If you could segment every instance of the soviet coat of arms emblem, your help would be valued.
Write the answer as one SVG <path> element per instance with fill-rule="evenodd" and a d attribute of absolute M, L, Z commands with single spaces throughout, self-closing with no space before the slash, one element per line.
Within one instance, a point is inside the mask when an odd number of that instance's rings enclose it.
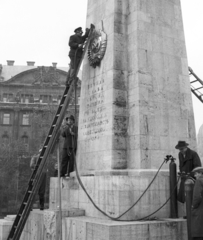
<path fill-rule="evenodd" d="M 90 65 L 91 66 L 95 68 L 97 67 L 95 66 L 99 66 L 99 65 L 104 56 L 106 50 L 107 42 L 107 34 L 105 33 L 101 30 L 94 30 L 93 34 L 90 41 L 88 48 L 88 57 Z"/>

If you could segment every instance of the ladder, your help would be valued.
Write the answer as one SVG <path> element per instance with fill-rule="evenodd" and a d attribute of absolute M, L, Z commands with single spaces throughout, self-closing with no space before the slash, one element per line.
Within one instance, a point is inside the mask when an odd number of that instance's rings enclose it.
<path fill-rule="evenodd" d="M 76 85 L 78 80 L 77 76 L 82 62 L 88 47 L 89 43 L 91 39 L 91 36 L 94 30 L 94 25 L 91 24 L 91 26 L 87 41 L 84 49 L 83 54 L 76 72 L 74 80 L 71 82 L 70 87 L 66 87 L 55 115 L 49 131 L 47 136 L 44 142 L 44 144 L 38 158 L 36 166 L 30 178 L 27 189 L 24 196 L 20 207 L 13 224 L 8 237 L 7 240 L 19 240 L 24 227 L 30 212 L 33 202 L 35 194 L 36 193 L 40 183 L 43 171 L 46 167 L 48 162 L 48 158 L 49 154 L 54 146 L 57 139 L 61 124 L 66 113 L 66 110 L 71 100 L 71 96 L 74 89 Z"/>
<path fill-rule="evenodd" d="M 191 67 L 188 67 L 190 77 L 191 76 L 193 77 L 190 80 L 190 85 L 192 93 L 203 103 L 203 82 L 193 71 Z"/>

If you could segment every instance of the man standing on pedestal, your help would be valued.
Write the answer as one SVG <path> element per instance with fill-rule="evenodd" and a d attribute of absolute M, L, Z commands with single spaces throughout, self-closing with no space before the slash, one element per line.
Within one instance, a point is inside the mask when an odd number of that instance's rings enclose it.
<path fill-rule="evenodd" d="M 73 116 L 71 115 L 70 117 L 66 117 L 65 122 L 65 123 L 62 127 L 61 135 L 65 138 L 64 141 L 63 149 L 62 153 L 61 172 L 60 176 L 62 177 L 69 176 L 70 174 L 74 169 L 74 154 L 76 153 L 77 143 L 77 133 L 78 129 L 77 128 L 74 124 L 75 124 L 75 120 Z"/>
<path fill-rule="evenodd" d="M 189 144 L 184 141 L 179 141 L 175 148 L 179 150 L 179 156 L 178 154 L 179 160 L 179 168 L 181 176 L 181 181 L 179 190 L 178 195 L 178 201 L 182 203 L 186 202 L 185 201 L 185 195 L 184 184 L 187 177 L 192 171 L 195 168 L 201 166 L 201 162 L 199 157 L 197 153 L 189 148 L 188 147 Z"/>

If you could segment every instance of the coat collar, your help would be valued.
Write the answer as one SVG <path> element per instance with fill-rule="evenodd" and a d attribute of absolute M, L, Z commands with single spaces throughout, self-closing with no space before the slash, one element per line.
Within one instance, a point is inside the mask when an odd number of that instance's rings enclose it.
<path fill-rule="evenodd" d="M 180 153 L 182 157 L 183 161 L 184 162 L 190 159 L 191 157 L 191 153 L 192 153 L 190 149 L 191 148 L 187 148 L 187 149 L 186 153 L 185 158 L 182 153 Z"/>

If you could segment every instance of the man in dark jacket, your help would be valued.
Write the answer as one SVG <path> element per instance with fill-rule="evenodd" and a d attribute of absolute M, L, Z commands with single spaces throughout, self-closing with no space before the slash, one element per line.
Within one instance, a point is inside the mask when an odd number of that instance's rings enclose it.
<path fill-rule="evenodd" d="M 44 171 L 43 169 L 40 185 L 38 191 L 39 198 L 40 210 L 44 210 L 45 197 L 46 185 L 46 181 L 47 169 L 45 169 Z M 30 167 L 33 172 L 34 170 L 36 165 L 39 157 L 40 155 L 41 149 L 40 149 L 38 154 L 33 155 L 30 162 Z"/>
<path fill-rule="evenodd" d="M 62 127 L 61 134 L 65 139 L 64 138 L 64 143 L 62 153 L 61 172 L 61 174 L 60 172 L 61 177 L 68 176 L 70 175 L 70 171 L 71 173 L 74 169 L 74 154 L 76 153 L 77 143 L 77 132 L 78 130 L 76 126 L 74 126 L 75 122 L 75 120 L 73 116 L 71 115 L 70 117 L 66 117 L 65 122 L 65 123 Z"/>
<path fill-rule="evenodd" d="M 193 170 L 194 175 L 196 179 L 196 180 L 193 191 L 192 212 L 191 225 L 191 231 L 192 239 L 197 240 L 203 240 L 203 167 L 198 167 L 194 169 Z"/>
<path fill-rule="evenodd" d="M 79 27 L 74 30 L 75 34 L 71 36 L 70 35 L 69 44 L 70 48 L 69 55 L 71 61 L 70 62 L 70 70 L 69 68 L 66 84 L 68 87 L 71 81 L 75 76 L 75 72 L 77 69 L 81 59 L 83 52 L 83 45 L 87 38 L 89 33 L 89 29 L 87 27 L 86 30 L 85 35 L 82 36 L 83 32 L 81 27 Z"/>
<path fill-rule="evenodd" d="M 192 171 L 195 168 L 201 166 L 201 162 L 199 157 L 197 153 L 189 148 L 188 147 L 189 144 L 184 141 L 179 141 L 177 145 L 174 147 L 180 151 L 178 156 L 179 158 L 179 168 L 181 176 L 181 181 L 179 190 L 178 195 L 178 201 L 184 203 L 185 201 L 185 197 L 184 184 L 187 177 Z"/>

